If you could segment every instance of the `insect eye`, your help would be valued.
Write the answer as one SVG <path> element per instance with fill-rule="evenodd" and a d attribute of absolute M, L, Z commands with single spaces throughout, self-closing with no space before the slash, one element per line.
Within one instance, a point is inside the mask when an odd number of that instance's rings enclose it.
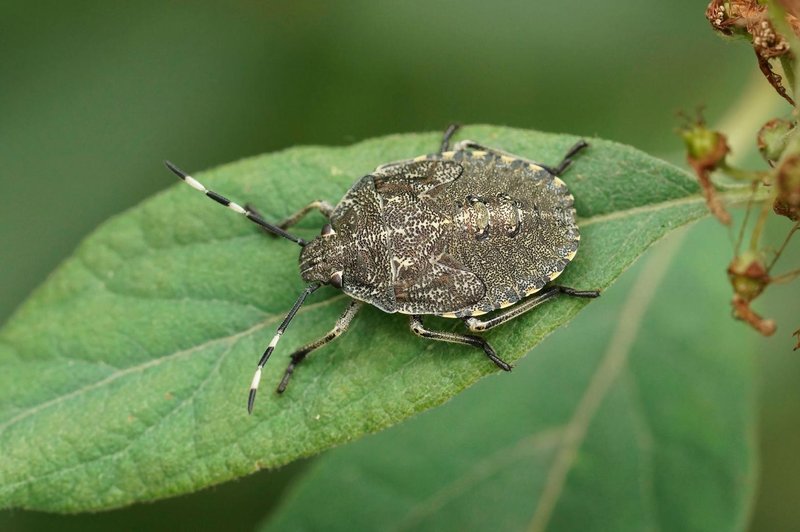
<path fill-rule="evenodd" d="M 321 236 L 326 237 L 331 236 L 336 234 L 335 230 L 332 227 L 330 223 L 324 225 L 321 231 Z"/>
<path fill-rule="evenodd" d="M 330 284 L 336 288 L 341 289 L 343 285 L 343 271 L 337 271 L 332 274 L 330 278 Z"/>

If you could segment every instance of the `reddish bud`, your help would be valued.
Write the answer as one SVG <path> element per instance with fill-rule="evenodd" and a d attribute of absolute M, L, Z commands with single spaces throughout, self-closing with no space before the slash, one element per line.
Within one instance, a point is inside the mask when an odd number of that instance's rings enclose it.
<path fill-rule="evenodd" d="M 728 226 L 731 222 L 731 217 L 718 197 L 710 177 L 710 173 L 719 167 L 724 161 L 729 149 L 726 137 L 721 133 L 710 130 L 700 121 L 692 126 L 683 129 L 681 133 L 688 152 L 687 160 L 695 172 L 706 200 L 707 205 L 712 214 L 722 223 Z"/>
<path fill-rule="evenodd" d="M 776 326 L 773 320 L 765 319 L 760 316 L 750 307 L 750 303 L 759 296 L 770 282 L 770 278 L 763 260 L 760 255 L 753 252 L 747 252 L 732 261 L 727 271 L 734 293 L 732 304 L 734 317 L 747 323 L 765 337 L 771 335 L 776 331 Z"/>
<path fill-rule="evenodd" d="M 760 295 L 770 282 L 770 278 L 765 264 L 761 256 L 753 252 L 748 251 L 740 256 L 733 259 L 728 268 L 727 273 L 735 294 L 743 300 L 748 303 Z"/>

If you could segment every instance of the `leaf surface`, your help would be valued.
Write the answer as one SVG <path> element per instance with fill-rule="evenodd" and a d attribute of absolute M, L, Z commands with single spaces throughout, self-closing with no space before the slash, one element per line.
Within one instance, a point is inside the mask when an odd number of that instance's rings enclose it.
<path fill-rule="evenodd" d="M 0 333 L 0 506 L 62 511 L 101 509 L 188 492 L 268 467 L 275 467 L 386 427 L 448 399 L 496 369 L 472 348 L 425 341 L 409 333 L 406 318 L 366 308 L 356 319 L 348 333 L 300 366 L 283 397 L 268 393 L 283 371 L 287 353 L 328 331 L 346 304 L 346 298 L 329 287 L 316 292 L 299 313 L 264 372 L 261 394 L 253 417 L 245 414 L 246 393 L 257 358 L 303 286 L 297 270 L 298 248 L 287 241 L 270 239 L 240 217 L 218 207 L 184 185 L 177 185 L 106 223 L 82 243 L 77 250 L 12 317 Z M 581 250 L 559 281 L 583 289 L 608 287 L 647 247 L 671 229 L 705 215 L 705 207 L 692 178 L 683 171 L 624 145 L 593 139 L 591 148 L 583 153 L 564 177 L 574 194 L 582 232 Z M 315 198 L 336 202 L 356 179 L 380 164 L 435 151 L 440 137 L 437 133 L 385 137 L 342 148 L 303 147 L 238 162 L 194 175 L 211 188 L 239 202 L 255 204 L 269 219 L 279 220 Z M 550 332 L 573 317 L 586 302 L 562 298 L 487 334 L 499 354 L 511 363 L 520 358 Z M 554 165 L 577 137 L 484 126 L 466 128 L 459 136 Z M 297 230 L 308 239 L 317 234 L 324 220 L 313 214 Z M 460 322 L 436 319 L 428 324 L 455 331 Z"/>
<path fill-rule="evenodd" d="M 585 530 L 745 530 L 755 487 L 753 336 L 726 313 L 730 289 L 718 271 L 707 268 L 703 252 L 711 245 L 719 255 L 727 250 L 718 227 L 706 224 L 685 243 L 673 237 L 647 257 L 642 266 L 607 292 L 603 307 L 593 305 L 573 322 L 569 330 L 548 340 L 507 379 L 487 379 L 444 406 L 384 432 L 323 455 L 300 477 L 262 530 L 324 530 Z"/>

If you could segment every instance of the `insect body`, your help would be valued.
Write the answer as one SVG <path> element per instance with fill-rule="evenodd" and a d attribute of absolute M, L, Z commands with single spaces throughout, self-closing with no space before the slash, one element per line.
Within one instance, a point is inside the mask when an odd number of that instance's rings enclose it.
<path fill-rule="evenodd" d="M 501 370 L 512 370 L 481 336 L 430 330 L 423 325 L 422 314 L 462 319 L 472 332 L 484 331 L 511 319 L 560 294 L 589 298 L 598 297 L 598 291 L 582 291 L 550 284 L 576 255 L 580 239 L 571 195 L 559 177 L 571 163 L 571 157 L 588 145 L 583 140 L 572 148 L 557 167 L 550 167 L 467 141 L 458 142 L 450 151 L 448 142 L 458 127 L 450 126 L 437 153 L 381 166 L 357 182 L 335 207 L 318 200 L 277 225 L 266 222 L 256 210 L 228 201 L 167 162 L 167 166 L 187 183 L 269 231 L 301 245 L 300 274 L 308 284 L 287 315 L 257 365 L 247 404 L 251 412 L 262 370 L 290 321 L 309 295 L 323 284 L 330 284 L 353 298 L 330 333 L 295 352 L 276 391 L 283 393 L 296 366 L 311 352 L 343 334 L 363 303 L 369 303 L 386 312 L 408 314 L 412 331 L 422 337 L 479 347 Z M 329 219 L 318 237 L 308 243 L 285 230 L 315 208 Z M 478 316 L 495 311 L 495 315 L 483 321 Z"/>

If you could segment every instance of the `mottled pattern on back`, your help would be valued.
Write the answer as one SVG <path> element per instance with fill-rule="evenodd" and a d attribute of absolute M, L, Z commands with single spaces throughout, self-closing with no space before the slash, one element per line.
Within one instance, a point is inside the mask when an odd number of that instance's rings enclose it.
<path fill-rule="evenodd" d="M 572 198 L 563 182 L 545 170 L 527 161 L 478 151 L 465 150 L 427 156 L 381 167 L 372 175 L 364 177 L 341 201 L 330 220 L 339 234 L 348 234 L 344 275 L 344 292 L 389 312 L 459 316 L 476 315 L 507 306 L 537 291 L 559 274 L 576 253 L 579 239 Z"/>
<path fill-rule="evenodd" d="M 447 188 L 461 176 L 463 166 L 451 161 L 431 161 L 425 160 L 388 168 L 374 175 L 375 189 L 382 202 L 383 225 L 388 237 L 391 259 L 391 274 L 397 311 L 405 313 L 432 312 L 428 309 L 456 307 L 461 308 L 474 304 L 484 296 L 485 288 L 480 279 L 449 254 L 450 242 L 454 235 L 453 221 L 449 213 L 430 199 L 430 195 Z"/>
<path fill-rule="evenodd" d="M 408 193 L 423 199 L 429 198 L 429 192 L 440 186 L 453 182 L 460 177 L 463 171 L 462 165 L 454 161 L 432 160 L 425 159 L 419 161 L 415 160 L 381 166 L 372 174 L 376 191 L 380 196 L 385 197 L 402 193 Z"/>
<path fill-rule="evenodd" d="M 372 176 L 368 175 L 361 179 L 342 199 L 332 214 L 330 223 L 337 233 L 347 236 L 343 241 L 343 262 L 344 268 L 343 279 L 344 291 L 353 297 L 370 303 L 387 312 L 395 312 L 394 291 L 392 283 L 390 245 L 387 234 L 384 230 L 381 202 L 375 190 Z"/>
<path fill-rule="evenodd" d="M 486 288 L 485 297 L 470 308 L 453 308 L 448 311 L 460 316 L 487 312 L 512 304 L 542 288 L 561 273 L 577 251 L 580 237 L 575 220 L 574 200 L 563 181 L 533 163 L 519 159 L 475 151 L 447 152 L 440 157 L 460 163 L 464 169 L 461 177 L 446 189 L 438 189 L 431 199 L 443 209 L 450 207 L 458 235 L 450 244 L 449 252 L 482 280 Z"/>

